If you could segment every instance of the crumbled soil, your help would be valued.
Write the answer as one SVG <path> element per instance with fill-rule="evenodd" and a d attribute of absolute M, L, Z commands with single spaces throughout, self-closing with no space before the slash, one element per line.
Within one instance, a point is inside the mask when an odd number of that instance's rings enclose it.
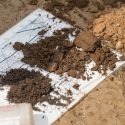
<path fill-rule="evenodd" d="M 39 72 L 35 72 L 34 70 L 30 71 L 26 69 L 22 69 L 24 68 L 20 69 L 12 69 L 5 74 L 7 75 L 3 75 L 1 78 L 1 83 L 0 84 L 4 86 L 6 85 L 10 85 L 25 79 L 28 78 L 30 79 L 41 75 L 40 74 Z"/>
<path fill-rule="evenodd" d="M 72 92 L 69 88 L 69 90 L 67 90 L 67 95 L 72 96 Z"/>
<path fill-rule="evenodd" d="M 103 38 L 106 45 L 110 48 L 112 48 L 118 50 L 120 52 L 124 52 L 125 54 L 125 34 L 124 36 L 125 32 L 125 21 L 124 23 L 125 17 L 125 9 L 124 7 L 120 7 L 122 8 L 116 9 L 110 13 L 103 15 L 99 18 L 94 21 L 93 28 L 93 32 L 97 37 L 101 37 Z"/>
<path fill-rule="evenodd" d="M 62 18 L 60 19 L 65 19 L 72 24 L 74 24 L 74 21 L 72 21 L 63 14 L 66 13 L 67 13 L 74 8 L 75 4 L 75 3 L 71 1 L 73 0 L 69 0 L 67 3 L 63 3 L 59 1 L 55 0 L 53 1 L 51 1 L 45 4 L 44 9 L 48 10 L 49 11 L 55 15 L 57 17 Z"/>
<path fill-rule="evenodd" d="M 32 0 L 28 3 L 31 5 L 37 5 L 38 1 L 39 0 Z"/>
<path fill-rule="evenodd" d="M 3 86 L 9 85 L 10 86 L 10 90 L 8 92 L 7 98 L 10 103 L 25 103 L 23 102 L 29 103 L 33 106 L 34 110 L 39 109 L 34 106 L 38 103 L 41 103 L 46 101 L 47 102 L 51 105 L 61 106 L 65 106 L 68 104 L 64 104 L 60 102 L 60 99 L 62 99 L 62 98 L 68 102 L 66 103 L 70 103 L 71 101 L 71 97 L 66 97 L 60 96 L 60 98 L 53 97 L 50 94 L 50 92 L 54 92 L 54 91 L 51 85 L 51 79 L 47 77 L 44 76 L 38 72 L 32 71 L 34 70 L 30 71 L 22 68 L 23 69 L 11 69 L 8 73 L 7 71 L 6 75 L 2 76 L 0 86 L 1 84 L 0 88 L 1 92 L 3 90 Z"/>
<path fill-rule="evenodd" d="M 101 40 L 96 38 L 90 31 L 84 31 L 79 33 L 76 38 L 74 42 L 74 43 L 69 42 L 67 38 L 68 38 L 68 34 L 73 32 L 75 30 L 73 29 L 64 29 L 54 32 L 54 36 L 43 39 L 42 39 L 36 43 L 31 44 L 27 43 L 25 45 L 21 43 L 17 42 L 12 46 L 17 50 L 22 50 L 24 57 L 22 60 L 23 62 L 28 64 L 31 66 L 37 66 L 46 70 L 50 72 L 54 72 L 58 74 L 62 75 L 67 72 L 67 75 L 76 78 L 82 78 L 84 81 L 86 78 L 84 74 L 86 70 L 85 64 L 90 62 L 91 61 L 90 57 L 93 59 L 96 64 L 96 66 L 92 68 L 93 71 L 97 71 L 105 75 L 108 69 L 113 70 L 116 66 L 116 64 L 115 64 L 118 60 L 116 56 L 110 50 L 110 49 L 101 45 L 102 44 Z M 91 77 L 87 77 L 87 81 L 91 79 Z M 84 50 L 80 50 L 76 47 L 82 48 Z M 63 35 L 62 33 L 63 30 Z"/>
<path fill-rule="evenodd" d="M 100 38 L 98 39 L 89 31 L 82 31 L 84 32 L 80 32 L 77 36 L 74 42 L 75 45 L 82 48 L 92 59 L 96 64 L 97 65 L 92 68 L 92 71 L 99 71 L 97 72 L 104 74 L 102 75 L 106 75 L 106 73 L 108 69 L 113 70 L 115 67 L 116 69 L 116 62 L 118 62 L 117 56 L 112 52 L 111 52 L 110 48 L 107 47 L 102 44 L 102 40 Z M 88 80 L 91 79 L 90 77 Z M 84 76 L 83 79 L 85 79 Z"/>
<path fill-rule="evenodd" d="M 50 72 L 54 72 L 61 75 L 66 72 L 67 72 L 68 76 L 71 76 L 76 78 L 80 78 L 84 73 L 86 69 L 85 67 L 85 63 L 89 60 L 90 60 L 89 56 L 83 51 L 77 49 L 76 46 L 67 39 L 68 38 L 68 34 L 73 32 L 75 30 L 73 29 L 61 29 L 63 30 L 56 31 L 54 34 L 54 36 L 43 39 L 42 39 L 36 43 L 31 44 L 27 43 L 24 46 L 23 44 L 18 42 L 14 44 L 13 48 L 14 47 L 17 50 L 22 50 L 24 57 L 22 60 L 23 62 L 31 65 L 32 66 L 38 65 L 37 66 L 46 70 Z M 62 33 L 63 31 L 63 35 Z M 58 45 L 58 49 L 57 47 Z"/>
<path fill-rule="evenodd" d="M 96 61 L 96 66 L 95 66 L 91 69 L 94 71 L 98 71 L 98 72 L 103 74 L 106 75 L 107 74 L 107 70 L 114 70 L 112 69 L 116 68 L 116 62 L 118 62 L 117 56 L 111 52 L 112 51 L 108 48 L 104 46 L 100 46 L 102 47 L 97 48 L 94 53 L 90 53 L 91 57 L 94 61 L 95 63 Z"/>
<path fill-rule="evenodd" d="M 31 106 L 32 104 L 34 110 L 36 110 L 35 104 L 36 105 L 37 103 L 41 103 L 46 102 L 50 104 L 50 105 L 63 106 L 63 107 L 68 105 L 66 104 L 64 104 L 59 101 L 62 99 L 66 101 L 68 102 L 66 103 L 70 103 L 72 98 L 60 96 L 59 98 L 54 97 L 50 95 L 50 92 L 54 91 L 52 87 L 50 81 L 51 83 L 51 79 L 48 78 L 43 76 L 37 76 L 39 77 L 35 77 L 30 79 L 28 78 L 24 80 L 20 81 L 17 83 L 12 84 L 10 90 L 9 90 L 7 98 L 8 98 L 9 102 L 14 103 L 22 103 L 26 102 L 27 103 L 31 103 Z"/>
<path fill-rule="evenodd" d="M 85 74 L 83 73 L 87 70 L 86 69 L 85 65 L 90 59 L 89 55 L 88 55 L 83 51 L 78 50 L 76 47 L 72 47 L 74 48 L 70 49 L 62 60 L 59 65 L 59 68 L 56 72 L 60 71 L 65 72 L 67 72 L 68 76 L 71 76 L 76 78 L 80 78 Z"/>
<path fill-rule="evenodd" d="M 13 82 L 9 91 L 8 94 L 7 99 L 8 97 L 9 102 L 16 103 L 22 103 L 24 102 L 31 103 L 33 107 L 39 102 L 41 102 L 42 96 L 49 94 L 52 90 L 51 83 L 50 84 L 51 79 L 45 78 L 44 76 L 41 76 L 37 77 L 28 79 L 30 78 L 28 78 L 15 83 Z"/>

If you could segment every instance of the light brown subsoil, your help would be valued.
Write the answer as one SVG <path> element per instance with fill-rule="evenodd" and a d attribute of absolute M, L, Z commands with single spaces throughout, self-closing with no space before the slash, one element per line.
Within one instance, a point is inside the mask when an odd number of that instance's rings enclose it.
<path fill-rule="evenodd" d="M 125 13 L 125 9 L 124 7 L 120 7 L 122 8 L 116 9 L 110 13 L 108 14 L 103 15 L 99 18 L 94 21 L 93 30 L 94 34 L 98 37 L 103 37 L 104 39 L 104 41 L 107 45 L 108 46 L 116 49 L 121 52 L 125 52 L 125 34 L 124 36 L 125 32 L 125 15 L 124 17 Z"/>
<path fill-rule="evenodd" d="M 122 68 L 106 80 L 99 86 L 93 91 L 83 100 L 76 106 L 64 115 L 61 119 L 57 121 L 54 125 L 94 125 L 92 124 L 99 125 L 124 125 L 125 123 L 125 92 L 125 78 L 124 80 L 125 72 L 125 68 Z M 0 0 L 0 34 L 2 33 L 18 22 L 20 20 L 39 6 L 41 7 L 44 3 L 44 0 L 38 0 L 38 5 L 36 6 L 29 5 L 30 0 Z M 86 27 L 85 23 L 78 15 L 74 16 L 78 18 L 71 17 L 78 23 L 76 24 L 80 26 L 81 27 Z M 83 13 L 84 17 L 88 14 L 90 14 L 88 12 L 84 13 Z M 83 11 L 80 10 L 76 10 L 81 12 Z M 93 10 L 96 11 L 96 10 L 97 9 Z"/>

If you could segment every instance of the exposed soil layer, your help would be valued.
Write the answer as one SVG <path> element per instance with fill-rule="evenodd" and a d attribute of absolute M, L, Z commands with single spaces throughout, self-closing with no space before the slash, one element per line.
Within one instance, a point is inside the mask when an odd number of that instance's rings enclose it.
<path fill-rule="evenodd" d="M 103 15 L 99 18 L 94 21 L 93 29 L 93 33 L 98 37 L 103 37 L 105 44 L 110 48 L 112 48 L 125 53 L 125 34 L 124 36 L 125 32 L 125 8 L 123 7 L 121 7 L 121 8 L 113 10 L 113 11 L 107 14 Z"/>
<path fill-rule="evenodd" d="M 52 13 L 57 17 L 58 17 L 64 20 L 69 22 L 71 24 L 75 26 L 77 26 L 81 28 L 86 30 L 87 29 L 91 28 L 91 25 L 94 19 L 101 15 L 101 14 L 106 13 L 111 10 L 112 7 L 116 7 L 120 5 L 121 4 L 116 4 L 120 2 L 125 2 L 121 0 L 89 0 L 64 0 L 60 1 L 56 0 L 48 0 L 44 6 L 44 8 L 48 11 Z M 79 23 L 77 23 L 77 18 L 79 18 Z M 81 27 L 81 24 L 83 24 L 84 21 L 84 26 L 82 25 L 83 27 Z"/>
<path fill-rule="evenodd" d="M 0 85 L 2 85 L 0 88 L 1 92 L 3 90 L 3 86 L 8 85 L 10 86 L 10 90 L 8 91 L 8 95 L 7 97 L 9 101 L 9 102 L 14 103 L 21 103 L 25 102 L 27 103 L 31 103 L 35 111 L 37 108 L 34 106 L 38 103 L 41 103 L 46 101 L 47 102 L 52 105 L 62 106 L 66 106 L 66 104 L 61 103 L 60 100 L 61 99 L 63 98 L 65 100 L 69 103 L 71 102 L 71 98 L 67 97 L 60 96 L 60 98 L 52 97 L 50 94 L 50 92 L 54 92 L 54 91 L 51 85 L 51 79 L 47 77 L 44 76 L 38 72 L 33 71 L 30 71 L 26 69 L 11 69 L 10 71 L 5 74 L 7 75 L 2 76 Z"/>

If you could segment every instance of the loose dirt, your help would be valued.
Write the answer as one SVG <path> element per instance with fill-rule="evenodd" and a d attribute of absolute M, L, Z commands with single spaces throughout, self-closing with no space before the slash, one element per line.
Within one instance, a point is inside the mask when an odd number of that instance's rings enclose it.
<path fill-rule="evenodd" d="M 58 121 L 53 125 L 83 125 L 83 123 L 87 125 L 94 125 L 92 124 L 99 125 L 113 125 L 115 124 L 120 125 L 124 125 L 125 121 L 125 97 L 123 96 L 123 92 L 125 92 L 124 85 L 125 82 L 123 81 L 125 73 L 121 70 L 118 70 L 113 77 L 114 77 L 114 81 L 110 81 L 110 78 L 109 78 L 101 83 L 103 84 L 101 85 L 96 89 L 91 92 L 83 101 L 68 112 Z M 26 1 L 27 0 L 1 0 L 0 3 L 0 33 L 2 33 L 11 27 L 24 17 L 35 9 L 42 6 L 43 7 L 45 2 L 46 3 L 49 1 L 39 0 L 37 6 L 30 6 L 29 3 L 30 0 Z M 92 27 L 91 25 L 94 19 L 100 16 L 102 13 L 105 9 L 106 12 L 103 12 L 104 13 L 107 13 L 114 9 L 110 6 L 118 7 L 113 5 L 114 1 L 116 5 L 117 1 L 116 0 L 90 0 L 90 1 L 87 7 L 83 8 L 78 8 L 76 7 L 68 13 L 64 13 L 65 17 L 65 19 L 67 18 L 70 20 L 74 21 L 76 25 L 83 29 L 87 29 Z M 65 0 L 61 0 L 59 1 L 63 1 Z"/>
<path fill-rule="evenodd" d="M 78 50 L 74 45 L 73 43 L 69 42 L 68 37 L 69 32 L 71 34 L 76 30 L 74 29 L 61 29 L 63 30 L 56 31 L 54 34 L 54 36 L 46 38 L 37 42 L 38 43 L 30 44 L 27 43 L 24 45 L 20 43 L 19 42 L 15 43 L 13 47 L 17 50 L 22 50 L 24 57 L 22 60 L 23 62 L 32 65 L 30 66 L 34 66 L 36 65 L 39 67 L 51 72 L 54 72 L 61 75 L 66 72 L 67 72 L 68 75 L 73 77 L 80 78 L 84 73 L 86 69 L 85 68 L 85 64 L 88 60 L 89 62 L 89 56 L 83 51 Z"/>
<path fill-rule="evenodd" d="M 125 34 L 124 36 L 125 32 L 125 15 L 124 17 L 125 13 L 125 9 L 124 7 L 120 7 L 122 8 L 116 9 L 110 13 L 109 13 L 105 15 L 103 15 L 99 18 L 94 21 L 93 29 L 93 33 L 98 37 L 102 37 L 104 38 L 104 42 L 108 47 L 118 50 L 120 52 L 125 52 Z"/>
<path fill-rule="evenodd" d="M 77 36 L 73 44 L 68 39 L 68 33 L 72 34 L 75 29 L 63 29 L 61 30 L 54 32 L 54 36 L 43 39 L 42 39 L 36 43 L 32 44 L 26 43 L 25 45 L 21 43 L 17 42 L 12 46 L 17 50 L 22 50 L 24 57 L 22 60 L 25 63 L 30 64 L 30 66 L 37 66 L 46 70 L 50 72 L 54 72 L 58 74 L 62 75 L 67 72 L 67 75 L 76 78 L 82 78 L 84 81 L 86 78 L 84 75 L 86 68 L 85 64 L 89 63 L 91 61 L 91 57 L 97 65 L 91 69 L 94 71 L 97 71 L 105 75 L 108 69 L 113 70 L 116 66 L 116 64 L 115 64 L 118 60 L 116 56 L 110 50 L 110 49 L 101 45 L 102 43 L 100 39 L 97 40 L 95 36 L 90 32 L 88 31 L 80 32 Z M 84 50 L 80 50 L 76 47 L 82 48 Z M 89 77 L 88 80 L 90 79 Z"/>
<path fill-rule="evenodd" d="M 4 86 L 6 85 L 10 85 L 19 81 L 23 80 L 27 78 L 30 78 L 28 79 L 33 78 L 38 76 L 41 74 L 38 72 L 36 72 L 32 70 L 32 71 L 27 70 L 22 68 L 23 69 L 12 69 L 5 74 L 7 75 L 1 76 L 1 83 L 0 84 Z"/>
<path fill-rule="evenodd" d="M 79 33 L 74 42 L 75 45 L 82 48 L 88 55 L 88 56 L 92 58 L 92 59 L 96 64 L 96 66 L 92 68 L 92 71 L 99 71 L 97 72 L 104 74 L 105 76 L 108 69 L 113 70 L 115 67 L 116 69 L 116 62 L 118 62 L 117 56 L 112 52 L 111 51 L 109 48 L 103 45 L 101 39 L 97 39 L 91 32 L 87 31 L 82 31 L 84 32 Z"/>
<path fill-rule="evenodd" d="M 50 82 L 51 80 L 47 78 L 44 77 L 44 76 L 41 76 L 37 77 L 29 79 L 28 78 L 15 83 L 10 83 L 12 84 L 9 93 L 8 91 L 8 95 L 7 97 L 9 101 L 9 102 L 14 103 L 22 103 L 24 102 L 31 103 L 33 107 L 39 102 L 42 102 L 43 96 L 45 96 L 51 92 L 52 90 L 51 84 Z M 45 98 L 47 99 L 46 96 Z"/>
<path fill-rule="evenodd" d="M 51 85 L 51 79 L 40 74 L 40 72 L 30 71 L 26 69 L 11 69 L 10 71 L 5 74 L 7 75 L 1 76 L 0 89 L 2 92 L 4 86 L 9 85 L 10 89 L 8 92 L 7 98 L 10 103 L 22 103 L 26 102 L 27 103 L 31 103 L 33 107 L 34 110 L 40 110 L 34 106 L 38 103 L 47 102 L 52 105 L 61 106 L 65 106 L 67 105 L 62 103 L 61 104 L 60 99 L 64 98 L 62 99 L 66 100 L 69 104 L 71 101 L 71 97 L 65 97 L 65 98 L 62 96 L 58 98 L 54 97 L 54 99 L 50 94 L 51 92 L 55 92 L 54 91 Z"/>
<path fill-rule="evenodd" d="M 104 46 L 99 45 L 99 46 L 95 51 L 94 53 L 90 53 L 91 57 L 94 61 L 95 63 L 96 61 L 96 66 L 92 68 L 93 71 L 97 71 L 105 75 L 107 74 L 107 70 L 114 70 L 112 69 L 116 68 L 116 62 L 118 62 L 117 56 L 111 52 L 112 51 L 108 48 Z"/>

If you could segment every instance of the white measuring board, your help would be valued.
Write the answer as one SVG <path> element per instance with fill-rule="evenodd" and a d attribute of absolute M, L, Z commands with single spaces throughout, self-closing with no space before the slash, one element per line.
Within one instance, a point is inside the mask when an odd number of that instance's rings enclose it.
<path fill-rule="evenodd" d="M 68 28 L 72 27 L 72 26 L 65 22 L 60 22 L 61 20 L 57 18 L 53 19 L 54 16 L 46 11 L 41 9 L 38 9 L 32 13 L 9 30 L 7 32 L 0 36 L 0 74 L 3 74 L 13 68 L 21 68 L 19 67 L 30 69 L 38 70 L 43 74 L 47 76 L 48 72 L 41 69 L 35 67 L 31 67 L 28 65 L 20 61 L 23 57 L 23 53 L 20 51 L 15 51 L 12 46 L 16 42 L 20 42 L 25 43 L 27 42 L 32 43 L 37 42 L 40 37 L 36 34 L 43 29 L 49 29 L 45 35 L 44 34 L 43 38 L 48 37 L 53 35 L 53 31 L 55 31 L 64 28 Z M 56 91 L 57 89 L 60 95 L 68 96 L 66 94 L 67 90 L 71 90 L 73 94 L 72 97 L 73 98 L 72 102 L 65 107 L 61 107 L 53 105 L 48 104 L 47 102 L 43 102 L 42 104 L 37 104 L 36 106 L 41 109 L 42 112 L 41 112 L 43 116 L 41 118 L 42 121 L 41 125 L 49 125 L 53 123 L 72 107 L 81 99 L 98 85 L 109 75 L 114 71 L 108 71 L 108 75 L 107 76 L 103 76 L 97 72 L 95 71 L 93 75 L 91 70 L 90 70 L 95 64 L 96 63 L 92 62 L 91 63 L 87 65 L 87 74 L 88 74 L 93 78 L 89 80 L 90 81 L 80 79 L 70 78 L 72 77 L 62 76 L 62 77 L 53 73 L 49 73 L 49 77 L 52 78 L 52 85 Z M 9 87 L 5 87 L 4 91 L 0 91 L 0 106 L 9 104 L 9 103 L 6 98 Z M 40 112 L 35 112 L 34 110 L 34 114 L 37 116 L 38 114 L 38 117 L 36 117 L 36 121 L 37 121 L 36 125 L 40 125 L 39 121 L 40 117 L 39 116 Z M 80 85 L 79 90 L 74 89 L 73 86 L 76 83 Z M 125 63 L 125 62 L 119 62 L 117 63 L 117 67 L 115 70 Z M 70 40 L 73 41 L 74 37 L 70 36 Z M 51 95 L 56 96 L 56 94 L 52 92 Z M 51 28 L 50 29 L 47 27 L 51 26 Z M 47 106 L 43 106 L 44 103 Z"/>

